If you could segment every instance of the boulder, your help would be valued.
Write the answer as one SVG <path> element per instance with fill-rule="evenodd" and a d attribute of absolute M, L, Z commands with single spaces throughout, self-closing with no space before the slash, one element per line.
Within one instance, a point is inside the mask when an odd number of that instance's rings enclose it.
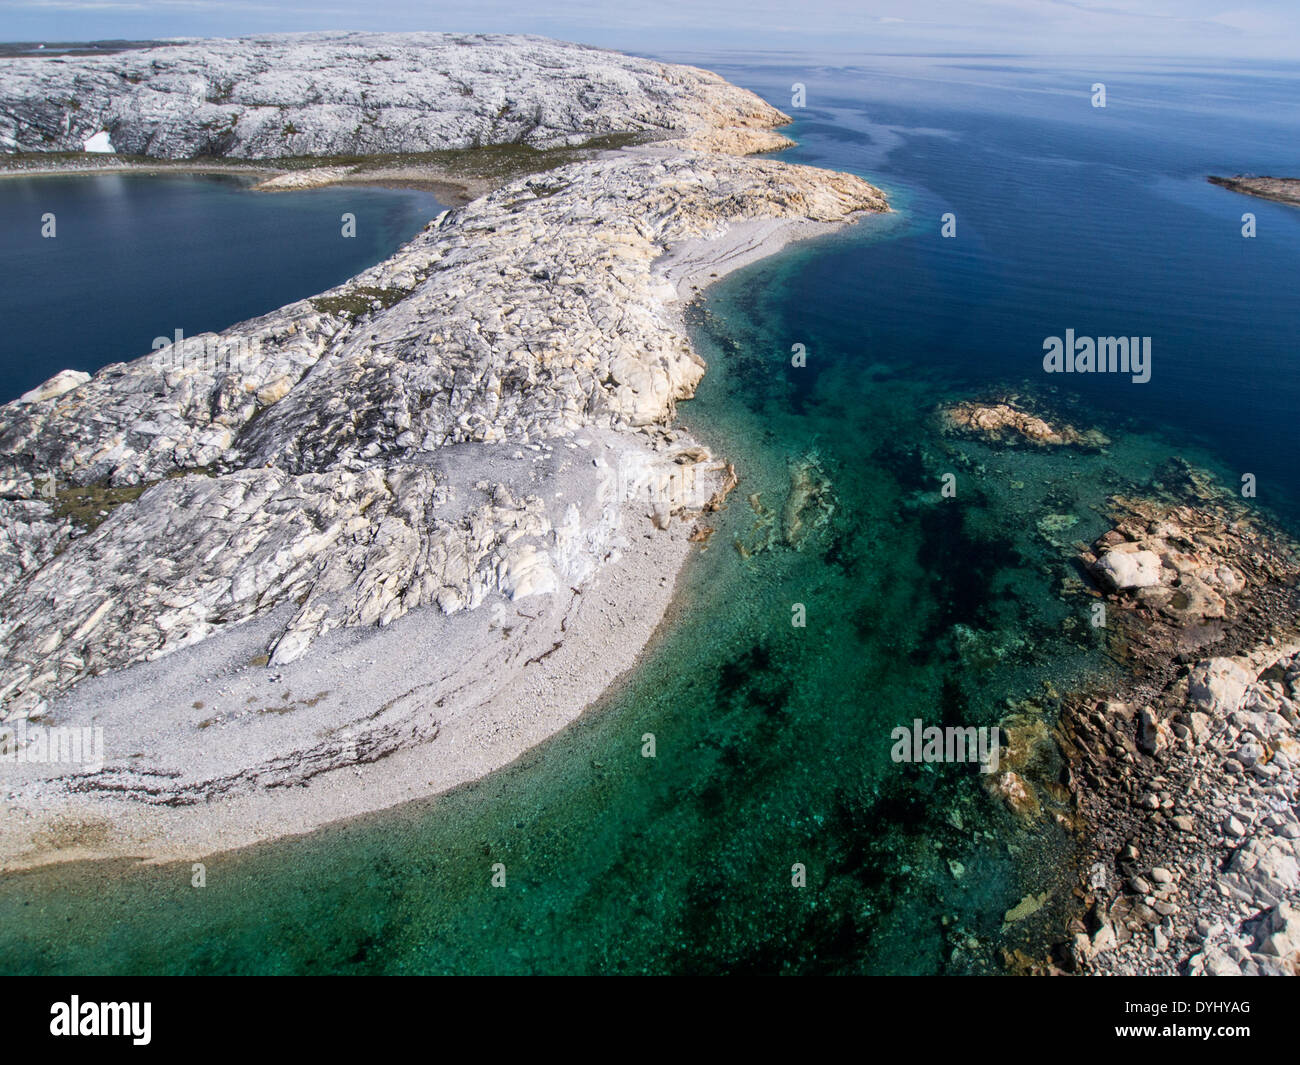
<path fill-rule="evenodd" d="M 1194 668 L 1189 678 L 1189 701 L 1194 706 L 1215 715 L 1221 715 L 1234 712 L 1240 708 L 1247 689 L 1255 679 L 1253 675 L 1233 660 L 1228 658 L 1215 658 L 1200 663 Z"/>
<path fill-rule="evenodd" d="M 19 397 L 17 402 L 25 404 L 37 403 L 60 396 L 89 381 L 91 377 L 89 373 L 65 368 L 42 384 L 30 390 Z"/>
<path fill-rule="evenodd" d="M 1161 560 L 1154 552 L 1146 550 L 1125 551 L 1121 547 L 1108 551 L 1100 557 L 1093 567 L 1094 571 L 1113 590 L 1125 590 L 1155 586 L 1160 583 L 1161 571 Z"/>

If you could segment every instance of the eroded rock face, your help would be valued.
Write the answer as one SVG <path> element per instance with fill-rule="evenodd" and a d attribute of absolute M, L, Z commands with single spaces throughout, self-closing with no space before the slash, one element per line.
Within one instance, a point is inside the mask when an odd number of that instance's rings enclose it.
<path fill-rule="evenodd" d="M 655 265 L 668 247 L 756 218 L 838 222 L 885 205 L 878 191 L 856 178 L 809 168 L 661 147 L 617 152 L 513 182 L 461 209 L 444 213 L 393 257 L 329 293 L 128 363 L 107 367 L 82 384 L 0 409 L 0 551 L 16 563 L 0 584 L 0 697 L 7 712 L 37 713 L 45 699 L 89 675 L 165 654 L 289 602 L 297 609 L 267 650 L 273 662 L 293 661 L 321 634 L 341 625 L 385 624 L 416 607 L 435 603 L 446 613 L 473 607 L 494 591 L 518 600 L 582 584 L 606 556 L 628 503 L 640 501 L 648 527 L 700 512 L 736 479 L 693 441 L 667 430 L 678 400 L 691 396 L 705 368 L 666 312 L 678 294 Z M 63 502 L 74 486 L 102 486 L 139 497 L 117 501 L 93 529 L 72 528 Z M 715 116 L 725 130 L 754 118 L 743 100 L 733 113 Z M 665 99 L 674 99 L 681 75 L 666 73 Z"/>
<path fill-rule="evenodd" d="M 603 135 L 636 131 L 696 138 L 686 146 L 728 152 L 744 142 L 746 151 L 767 150 L 790 143 L 769 130 L 787 120 L 757 97 L 709 72 L 531 36 L 433 34 L 317 33 L 182 42 L 102 56 L 9 59 L 0 64 L 0 151 L 83 151 L 88 141 L 117 152 L 172 159 L 210 156 L 257 159 L 282 157 L 406 153 L 504 143 L 544 147 L 579 144 Z"/>

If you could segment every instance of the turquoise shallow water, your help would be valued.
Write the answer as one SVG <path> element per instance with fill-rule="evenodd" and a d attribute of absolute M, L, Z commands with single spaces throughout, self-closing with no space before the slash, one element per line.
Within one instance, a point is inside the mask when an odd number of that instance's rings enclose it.
<path fill-rule="evenodd" d="M 1173 454 L 1204 464 L 1230 484 L 1243 468 L 1257 472 L 1276 513 L 1295 513 L 1294 421 L 1286 416 L 1300 383 L 1289 359 L 1298 223 L 1282 206 L 1239 200 L 1204 184 L 1202 170 L 1270 169 L 1283 163 L 1292 75 L 1221 75 L 1210 108 L 1186 91 L 1211 75 L 1132 73 L 1143 107 L 1123 109 L 1108 134 L 1061 110 L 1075 75 L 929 62 L 907 72 L 817 71 L 750 66 L 722 71 L 778 103 L 790 80 L 807 81 L 811 113 L 798 116 L 795 158 L 860 171 L 888 187 L 898 212 L 832 238 L 801 246 L 720 282 L 692 314 L 692 333 L 711 370 L 681 420 L 737 464 L 742 479 L 709 547 L 691 562 L 679 610 L 624 690 L 512 767 L 445 797 L 208 863 L 207 888 L 190 888 L 190 868 L 87 867 L 0 878 L 0 967 L 7 971 L 274 972 L 995 972 L 1001 949 L 1038 948 L 1058 917 L 1071 871 L 1071 839 L 1050 817 L 1024 826 L 989 797 L 971 765 L 902 766 L 890 760 L 892 727 L 906 723 L 991 725 L 1021 699 L 1049 724 L 1055 689 L 1105 676 L 1111 668 L 1087 619 L 1087 600 L 1068 594 L 1071 542 L 1101 533 L 1106 496 L 1145 484 Z M 939 438 L 930 417 L 940 401 L 1010 388 L 1114 439 L 1106 453 L 1003 451 Z M 1041 338 L 1066 329 L 1152 334 L 1157 357 L 1151 385 L 1042 375 Z M 743 557 L 733 543 L 761 544 L 763 513 L 779 512 L 792 472 L 814 455 L 829 484 L 835 513 L 797 549 L 781 545 Z M 1248 206 L 1267 223 L 1249 252 L 1223 234 Z M 1038 916 L 1003 927 L 1003 913 L 1028 894 L 1048 896 Z M 936 217 L 954 209 L 963 237 L 943 243 Z M 791 344 L 807 346 L 808 367 L 789 366 Z M 657 758 L 641 757 L 644 733 L 655 734 Z M 807 627 L 791 626 L 792 604 L 806 607 Z M 794 863 L 806 866 L 806 887 L 791 886 Z M 955 497 L 939 493 L 944 473 L 954 475 Z M 505 886 L 491 886 L 494 864 L 505 865 Z"/>

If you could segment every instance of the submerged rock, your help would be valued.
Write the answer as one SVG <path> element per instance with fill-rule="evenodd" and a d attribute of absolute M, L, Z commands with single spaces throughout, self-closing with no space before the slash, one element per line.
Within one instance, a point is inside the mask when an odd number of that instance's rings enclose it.
<path fill-rule="evenodd" d="M 747 501 L 755 515 L 754 525 L 746 538 L 736 540 L 736 548 L 745 559 L 780 545 L 800 550 L 812 536 L 829 526 L 835 512 L 837 503 L 832 484 L 815 453 L 809 453 L 789 463 L 789 486 L 779 514 L 765 506 L 758 494 L 752 494 Z"/>
<path fill-rule="evenodd" d="M 1004 443 L 1026 442 L 1032 445 L 1046 447 L 1074 446 L 1089 449 L 1099 449 L 1108 445 L 1110 440 L 1097 430 L 1081 431 L 1067 424 L 1054 424 L 1019 407 L 1017 397 L 1009 397 L 1005 400 L 989 403 L 965 402 L 941 408 L 937 415 L 943 432 L 978 437 Z"/>
<path fill-rule="evenodd" d="M 782 513 L 781 530 L 785 544 L 798 549 L 808 537 L 828 524 L 835 513 L 836 503 L 830 479 L 826 475 L 817 456 L 811 453 L 790 466 L 790 487 Z"/>

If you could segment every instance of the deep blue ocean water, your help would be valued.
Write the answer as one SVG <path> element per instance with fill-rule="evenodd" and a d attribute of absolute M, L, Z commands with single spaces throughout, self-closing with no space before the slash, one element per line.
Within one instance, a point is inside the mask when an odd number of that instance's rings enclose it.
<path fill-rule="evenodd" d="M 150 353 L 155 338 L 217 330 L 328 289 L 387 257 L 441 209 L 432 195 L 416 190 L 345 187 L 253 194 L 243 178 L 192 174 L 106 174 L 6 178 L 0 182 L 0 373 L 0 402 L 8 401 L 64 368 L 88 371 Z M 355 237 L 343 237 L 344 213 L 355 215 Z M 46 215 L 53 215 L 53 237 L 47 237 Z"/>
<path fill-rule="evenodd" d="M 732 60 L 683 54 L 789 110 L 792 83 L 807 86 L 784 159 L 855 171 L 887 189 L 896 212 L 758 264 L 712 287 L 690 317 L 710 372 L 681 420 L 737 465 L 742 479 L 710 545 L 691 563 L 678 611 L 624 689 L 509 769 L 443 797 L 208 863 L 208 888 L 193 890 L 188 867 L 83 866 L 0 879 L 0 969 L 23 971 L 323 972 L 996 972 L 1003 949 L 1037 951 L 1059 931 L 1072 880 L 1073 838 L 1050 817 L 1024 825 L 990 798 L 972 766 L 897 764 L 890 759 L 892 727 L 903 723 L 993 725 L 1014 705 L 1027 731 L 1049 729 L 1056 691 L 1104 679 L 1113 668 L 1085 619 L 1089 600 L 1069 594 L 1071 542 L 1104 532 L 1107 496 L 1145 486 L 1174 455 L 1203 465 L 1229 485 L 1254 472 L 1261 504 L 1291 522 L 1299 512 L 1295 282 L 1300 264 L 1300 211 L 1207 185 L 1207 173 L 1300 173 L 1300 68 L 1117 67 L 990 58 L 871 58 L 832 67 L 773 55 Z M 1007 450 L 941 440 L 931 418 L 941 401 L 1006 392 L 1113 438 L 1104 454 Z M 1042 373 L 1042 339 L 1065 333 L 1152 336 L 1152 380 Z M 814 459 L 830 484 L 835 517 L 799 550 L 778 546 L 743 556 L 732 544 L 760 545 L 796 471 Z M 1028 895 L 1045 899 L 1033 918 L 1006 923 L 1004 913 Z M 640 757 L 643 733 L 656 733 L 658 757 Z M 1095 81 L 1107 83 L 1107 108 L 1090 106 Z M 1257 237 L 1241 237 L 1242 213 L 1256 214 Z M 806 345 L 808 367 L 789 366 L 794 343 Z M 941 237 L 943 213 L 956 214 L 957 237 Z M 793 603 L 806 607 L 807 627 L 790 626 Z M 951 471 L 958 494 L 943 498 L 939 479 Z M 508 870 L 505 888 L 490 885 L 495 862 Z"/>
<path fill-rule="evenodd" d="M 1263 500 L 1290 511 L 1300 496 L 1300 474 L 1293 459 L 1300 443 L 1300 362 L 1296 357 L 1300 328 L 1300 209 L 1239 195 L 1206 183 L 1207 175 L 1300 173 L 1300 66 L 1199 67 L 1156 62 L 1141 69 L 1080 61 L 1023 61 L 997 57 L 922 60 L 897 58 L 850 69 L 718 67 L 796 117 L 790 134 L 801 143 L 780 158 L 856 172 L 883 185 L 906 216 L 892 240 L 817 257 L 791 284 L 801 286 L 789 303 L 807 308 L 804 331 L 860 338 L 861 357 L 895 359 L 948 371 L 976 385 L 1002 382 L 1054 387 L 1106 416 L 1131 417 L 1211 446 L 1227 465 L 1257 474 Z M 1071 328 L 1080 336 L 1151 335 L 1154 372 L 1146 385 L 1105 374 L 1045 377 L 1041 365 L 1043 339 Z M 807 108 L 790 109 L 790 85 L 806 84 Z M 941 238 L 940 215 L 957 215 L 957 238 Z M 1242 214 L 1256 214 L 1257 237 L 1242 238 Z M 1106 108 L 1092 107 L 1091 85 L 1106 84 Z"/>

